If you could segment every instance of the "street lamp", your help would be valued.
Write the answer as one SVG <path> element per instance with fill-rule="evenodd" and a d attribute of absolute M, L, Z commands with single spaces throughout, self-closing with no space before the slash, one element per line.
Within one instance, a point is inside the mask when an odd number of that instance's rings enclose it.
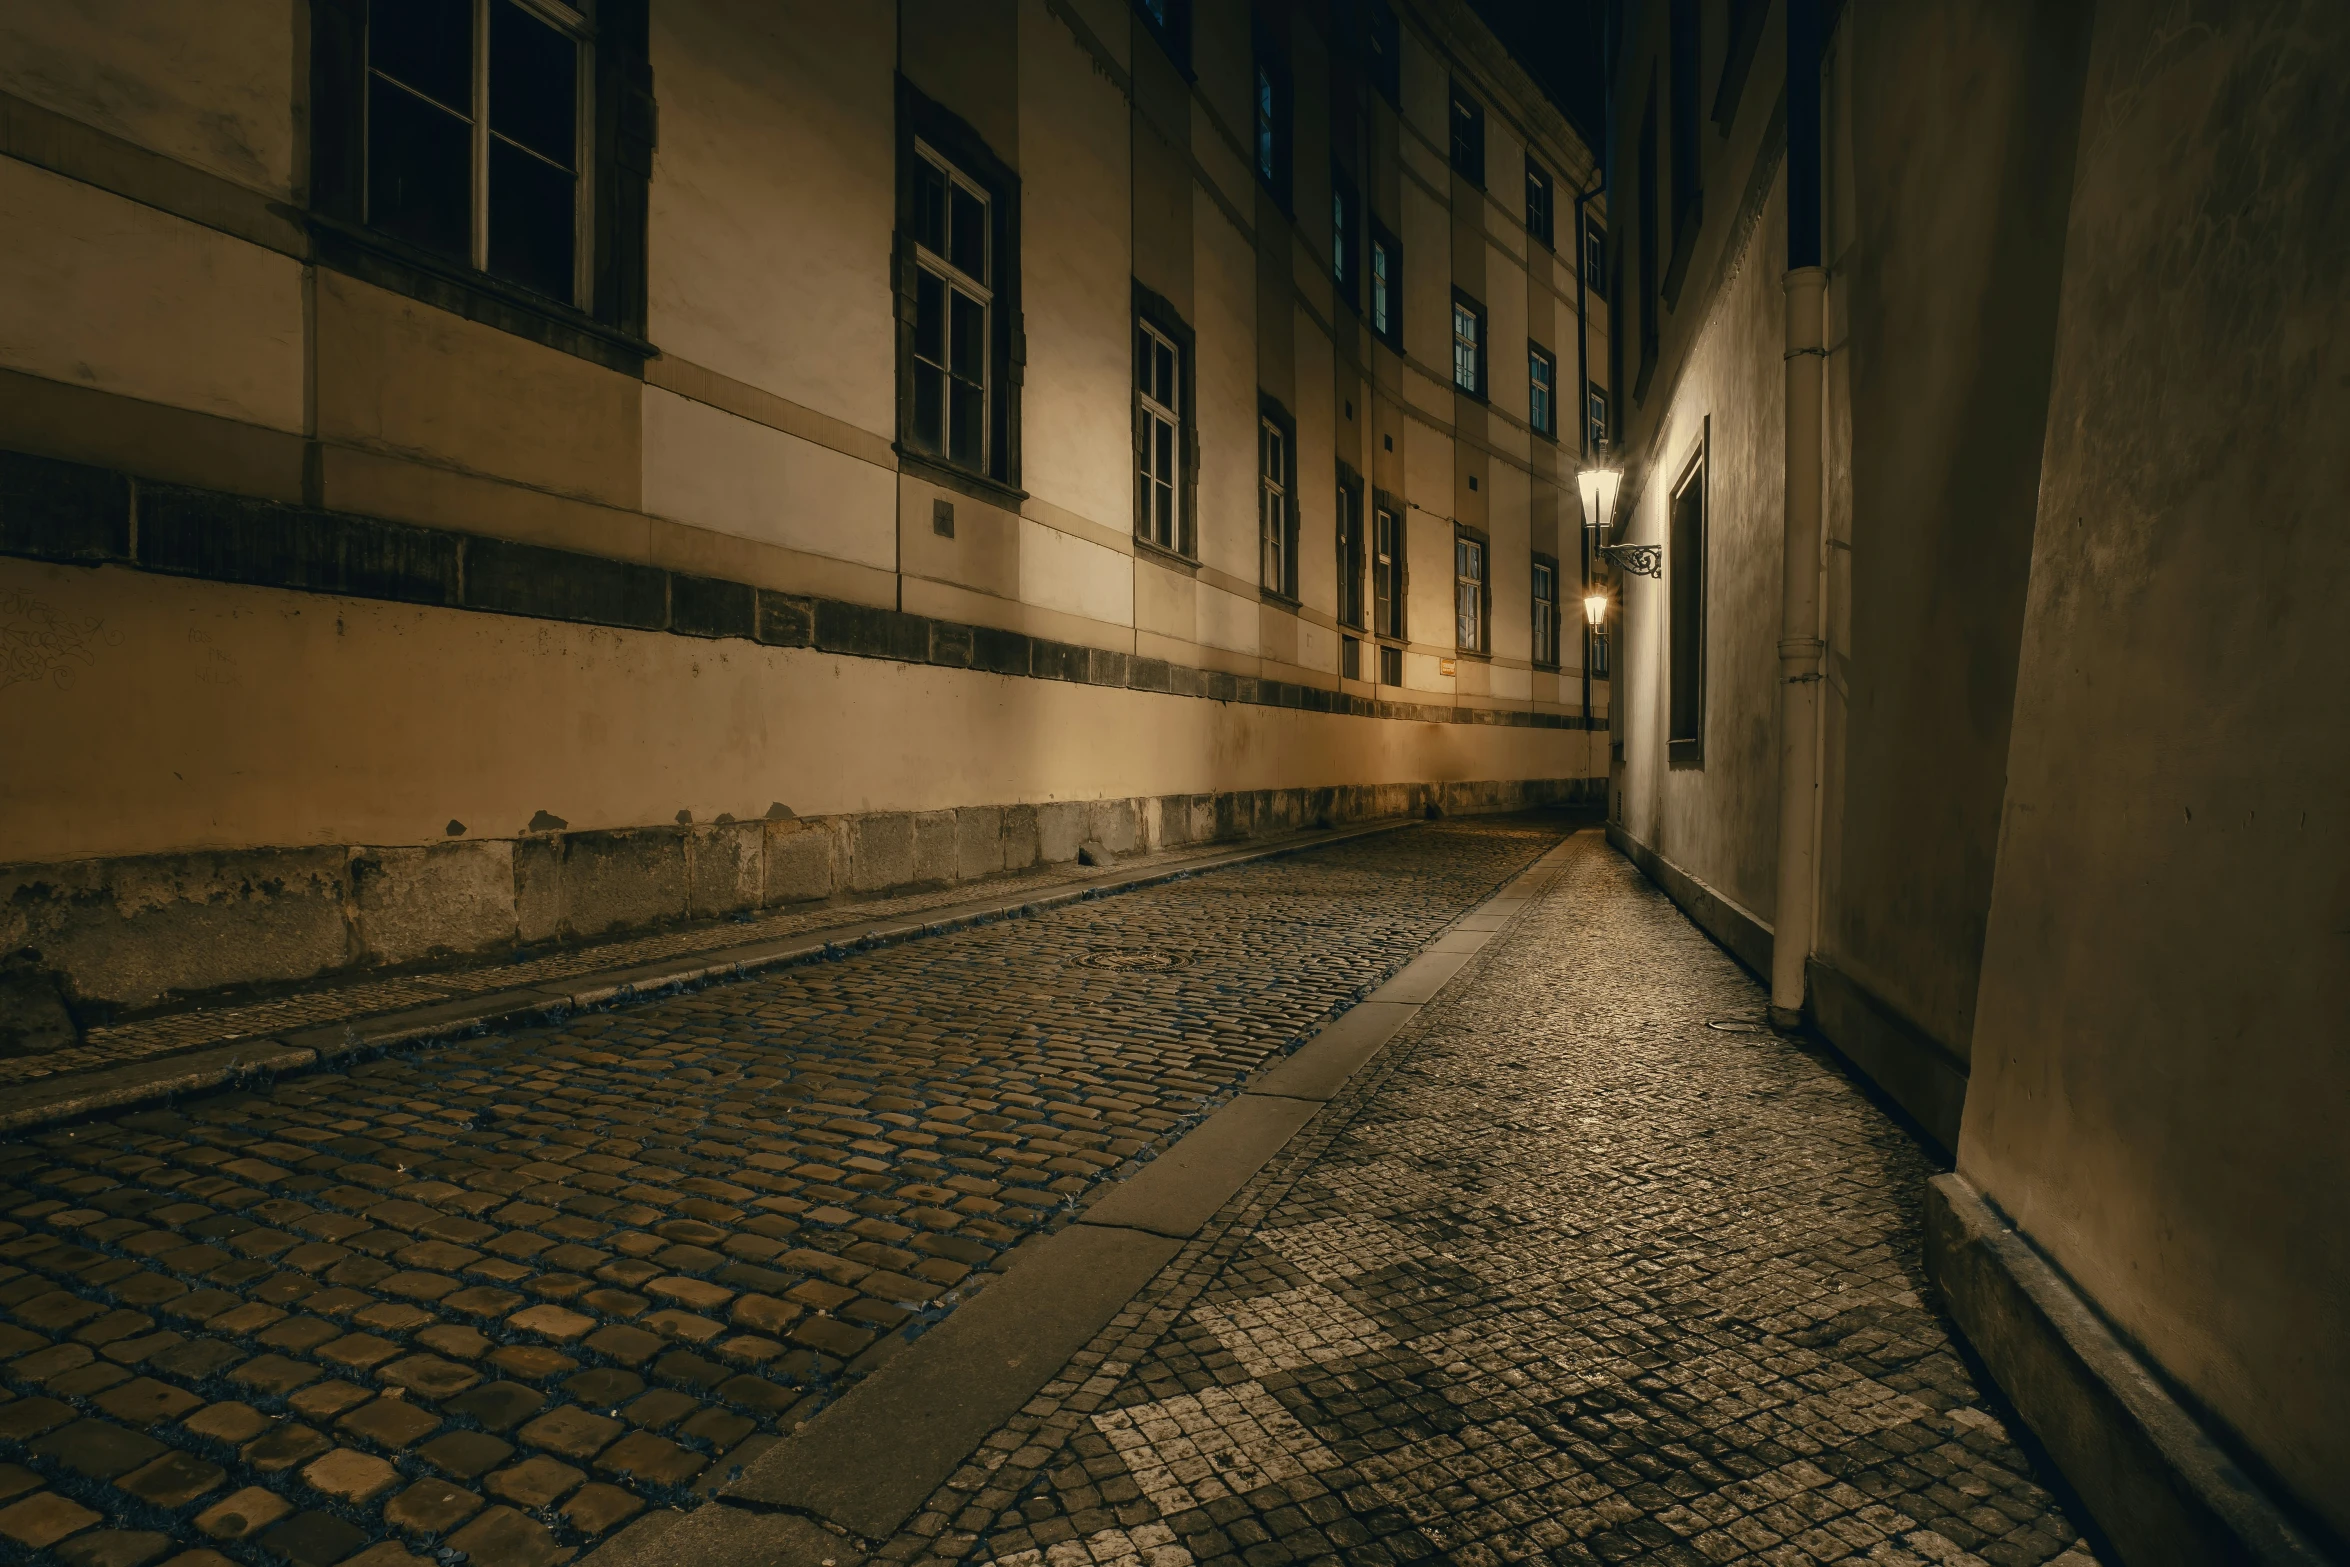
<path fill-rule="evenodd" d="M 1608 602 L 1607 595 L 1601 591 L 1593 591 L 1585 596 L 1583 603 L 1589 627 L 1595 632 L 1604 632 Z"/>
<path fill-rule="evenodd" d="M 1612 521 L 1622 477 L 1620 468 L 1596 465 L 1578 472 L 1578 481 L 1585 517 L 1585 526 L 1591 535 L 1592 553 L 1633 574 L 1657 578 L 1662 576 L 1662 550 L 1656 545 L 1610 544 L 1605 541 Z M 1600 462 L 1606 462 L 1603 445 Z"/>

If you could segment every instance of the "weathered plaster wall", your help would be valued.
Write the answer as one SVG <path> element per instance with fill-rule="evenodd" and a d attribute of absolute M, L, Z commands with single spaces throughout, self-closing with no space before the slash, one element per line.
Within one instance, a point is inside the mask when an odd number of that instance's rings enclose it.
<path fill-rule="evenodd" d="M 1619 538 L 1667 545 L 1663 580 L 1619 574 L 1624 629 L 1617 676 L 1624 693 L 1620 820 L 1633 837 L 1767 926 L 1774 916 L 1777 830 L 1777 711 L 1784 447 L 1782 362 L 1785 214 L 1783 173 L 1720 292 L 1702 317 L 1645 456 L 1645 482 Z M 1669 546 L 1670 494 L 1702 442 L 1708 450 L 1704 742 L 1701 766 L 1667 763 L 1669 592 L 1676 561 Z"/>
<path fill-rule="evenodd" d="M 1977 967 L 1989 894 L 2027 572 L 2089 7 L 1935 0 L 1851 9 L 1836 40 L 1830 318 L 1838 439 L 1849 459 L 1831 564 L 1830 805 L 1823 831 L 1823 893 L 1817 950 L 1963 1060 L 1972 1030 Z"/>
<path fill-rule="evenodd" d="M 1572 730 L 1361 719 L 759 645 L 190 581 L 113 568 L 93 570 L 0 559 L 8 631 L 68 639 L 75 650 L 0 691 L 8 755 L 43 762 L 0 768 L 0 863 L 267 845 L 423 844 L 443 840 L 453 819 L 472 834 L 511 835 L 543 809 L 581 830 L 761 815 L 778 800 L 803 815 L 1359 783 L 1577 776 L 1588 772 L 1591 735 Z"/>
<path fill-rule="evenodd" d="M 2350 1081 L 2342 1018 L 2350 1014 L 2350 834 L 2342 780 L 2350 774 L 2342 605 L 2350 599 L 2350 540 L 2340 520 L 2350 481 L 2350 296 L 2342 287 L 2350 217 L 2338 185 L 2350 158 L 2350 12 L 2324 0 L 2198 4 L 2190 28 L 2168 2 L 2111 0 L 2100 6 L 2088 68 L 1998 860 L 1986 939 L 1960 1166 L 2117 1324 L 2338 1534 L 2350 1537 L 2350 1333 L 2350 1147 L 2341 1130 Z"/>

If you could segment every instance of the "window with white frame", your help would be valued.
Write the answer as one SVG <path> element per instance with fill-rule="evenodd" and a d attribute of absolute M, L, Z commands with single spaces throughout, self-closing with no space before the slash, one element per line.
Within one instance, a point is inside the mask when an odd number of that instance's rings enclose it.
<path fill-rule="evenodd" d="M 1453 307 L 1453 371 L 1456 388 L 1482 398 L 1485 394 L 1484 310 L 1476 302 L 1456 292 Z"/>
<path fill-rule="evenodd" d="M 1607 392 L 1597 385 L 1587 383 L 1587 412 L 1588 438 L 1591 449 L 1595 451 L 1609 439 L 1609 400 Z"/>
<path fill-rule="evenodd" d="M 1556 438 L 1556 365 L 1554 357 L 1538 346 L 1529 344 L 1529 423 L 1537 433 Z"/>
<path fill-rule="evenodd" d="M 1486 599 L 1488 586 L 1486 544 L 1481 538 L 1464 530 L 1456 533 L 1455 565 L 1456 585 L 1456 645 L 1461 651 L 1481 652 L 1486 650 Z"/>
<path fill-rule="evenodd" d="M 916 266 L 911 435 L 915 447 L 976 471 L 988 468 L 991 321 L 989 193 L 928 144 L 916 143 L 912 226 Z"/>
<path fill-rule="evenodd" d="M 1183 449 L 1180 384 L 1182 352 L 1170 337 L 1145 321 L 1137 325 L 1137 412 L 1138 458 L 1141 476 L 1137 530 L 1147 541 L 1172 552 L 1184 548 L 1181 499 Z"/>
<path fill-rule="evenodd" d="M 365 221 L 370 227 L 418 249 L 574 306 L 587 304 L 592 215 L 583 177 L 590 147 L 590 45 L 586 17 L 552 0 L 409 0 L 369 6 L 366 27 Z"/>
<path fill-rule="evenodd" d="M 1532 565 L 1532 662 L 1539 666 L 1556 666 L 1559 661 L 1559 626 L 1558 567 L 1549 557 L 1535 556 Z"/>
<path fill-rule="evenodd" d="M 1295 597 L 1294 545 L 1296 529 L 1290 462 L 1290 440 L 1286 430 L 1267 416 L 1260 419 L 1260 529 L 1262 548 L 1261 582 L 1265 589 L 1284 596 Z"/>
<path fill-rule="evenodd" d="M 1400 245 L 1393 236 L 1374 225 L 1369 246 L 1369 321 L 1373 332 L 1394 346 L 1401 347 L 1401 309 L 1402 305 Z"/>

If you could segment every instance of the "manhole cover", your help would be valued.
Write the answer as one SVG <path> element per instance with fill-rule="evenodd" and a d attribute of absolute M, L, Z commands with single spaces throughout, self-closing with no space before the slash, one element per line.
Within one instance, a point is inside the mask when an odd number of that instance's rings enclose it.
<path fill-rule="evenodd" d="M 1728 1033 L 1770 1033 L 1773 1029 L 1766 1023 L 1754 1019 L 1708 1019 L 1705 1026 L 1712 1029 Z"/>
<path fill-rule="evenodd" d="M 1161 950 L 1138 948 L 1106 948 L 1087 955 L 1080 961 L 1087 966 L 1106 969 L 1155 971 L 1168 970 L 1178 967 L 1184 961 L 1179 955 Z"/>

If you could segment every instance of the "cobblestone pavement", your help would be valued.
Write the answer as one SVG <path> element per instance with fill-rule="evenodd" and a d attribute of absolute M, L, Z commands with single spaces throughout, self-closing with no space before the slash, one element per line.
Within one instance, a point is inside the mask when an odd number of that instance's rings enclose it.
<path fill-rule="evenodd" d="M 1929 1168 L 1912 1142 L 1829 1065 L 1767 1031 L 1721 1032 L 1707 1022 L 1758 1017 L 1763 994 L 1594 834 L 1583 836 L 1564 875 L 1030 1405 L 951 1480 L 882 1555 L 904 1561 L 992 1560 L 1013 1567 L 1177 1567 L 1197 1563 L 1724 1563 L 2091 1567 L 2091 1557 L 1983 1400 L 1922 1293 L 1919 1196 Z"/>
<path fill-rule="evenodd" d="M 660 1001 L 0 1143 L 0 1560 L 34 1551 L 80 1567 L 442 1562 L 481 1567 L 545 1567 L 591 1544 L 648 1505 L 687 1505 L 990 1279 L 998 1254 L 1185 1129 L 1265 1059 L 1334 1008 L 1375 987 L 1453 919 L 1559 840 L 1555 817 L 1432 823 Z"/>
<path fill-rule="evenodd" d="M 0 1086 L 37 1082 L 217 1044 L 517 988 L 560 982 L 604 970 L 723 950 L 856 921 L 881 919 L 978 900 L 1051 892 L 1105 874 L 1092 867 L 1064 861 L 1002 876 L 888 898 L 838 901 L 541 952 L 502 961 L 419 974 L 325 984 L 280 997 L 236 1005 L 214 1005 L 92 1028 L 82 1044 L 33 1056 L 0 1060 Z M 1229 842 L 1187 845 L 1120 858 L 1115 869 L 1123 874 L 1168 867 L 1238 847 Z"/>

